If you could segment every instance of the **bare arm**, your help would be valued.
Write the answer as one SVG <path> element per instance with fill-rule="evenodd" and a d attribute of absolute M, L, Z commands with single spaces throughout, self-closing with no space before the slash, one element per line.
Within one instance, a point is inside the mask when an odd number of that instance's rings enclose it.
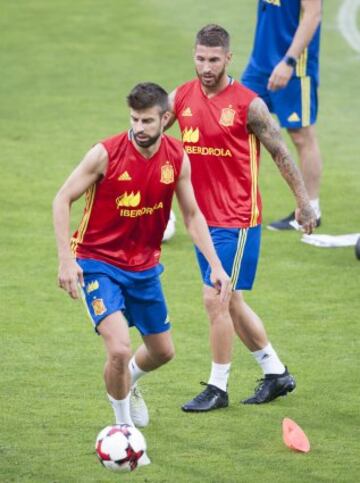
<path fill-rule="evenodd" d="M 296 219 L 303 227 L 305 233 L 311 233 L 316 223 L 316 218 L 310 204 L 301 173 L 293 160 L 283 139 L 278 125 L 271 115 L 265 103 L 260 98 L 256 98 L 250 103 L 248 114 L 248 128 L 259 140 L 270 153 L 280 172 L 294 194 L 298 208 L 296 211 Z"/>
<path fill-rule="evenodd" d="M 318 26 L 321 20 L 322 10 L 322 0 L 301 0 L 301 6 L 303 14 L 290 46 L 285 55 L 298 59 L 299 57 L 311 41 Z M 289 66 L 283 60 L 280 63 L 276 65 L 269 79 L 268 85 L 268 89 L 275 90 L 285 87 L 292 76 L 293 71 L 293 67 Z"/>
<path fill-rule="evenodd" d="M 107 153 L 105 149 L 102 145 L 98 144 L 87 153 L 82 161 L 74 170 L 56 195 L 53 204 L 53 218 L 59 261 L 59 269 L 58 282 L 60 287 L 67 291 L 72 298 L 78 298 L 77 283 L 83 284 L 82 270 L 76 262 L 70 249 L 70 212 L 72 203 L 76 200 L 93 184 L 104 174 L 107 166 Z"/>
<path fill-rule="evenodd" d="M 175 99 L 176 93 L 176 89 L 170 93 L 168 98 L 169 102 L 170 117 L 168 122 L 165 127 L 165 130 L 169 129 L 174 123 L 176 119 L 176 116 L 174 110 Z"/>
<path fill-rule="evenodd" d="M 208 261 L 211 268 L 211 281 L 220 294 L 220 299 L 222 302 L 228 300 L 231 290 L 229 277 L 224 270 L 214 248 L 206 221 L 196 201 L 190 177 L 190 162 L 185 152 L 183 162 L 181 173 L 178 180 L 176 190 L 176 194 L 183 217 L 185 225 L 193 241 L 198 247 Z"/>

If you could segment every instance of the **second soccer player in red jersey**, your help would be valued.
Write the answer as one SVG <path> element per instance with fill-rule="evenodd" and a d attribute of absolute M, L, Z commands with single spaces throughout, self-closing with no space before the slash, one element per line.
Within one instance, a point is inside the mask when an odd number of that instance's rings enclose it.
<path fill-rule="evenodd" d="M 169 124 L 176 118 L 181 129 L 184 148 L 190 158 L 195 195 L 207 221 L 217 253 L 231 280 L 233 290 L 229 304 L 219 307 L 216 303 L 216 292 L 209 278 L 209 266 L 200 249 L 195 247 L 204 285 L 204 302 L 210 322 L 210 340 L 213 360 L 210 377 L 204 391 L 182 407 L 183 411 L 195 412 L 206 411 L 228 406 L 227 386 L 230 369 L 234 328 L 236 333 L 252 353 L 262 368 L 264 376 L 254 395 L 242 401 L 248 404 L 258 404 L 268 402 L 295 389 L 295 380 L 281 361 L 268 339 L 261 320 L 244 301 L 242 290 L 251 290 L 254 281 L 259 253 L 261 228 L 261 200 L 258 183 L 260 142 L 266 147 L 292 191 L 297 203 L 296 217 L 306 233 L 311 233 L 315 223 L 315 215 L 310 205 L 301 175 L 291 157 L 281 136 L 279 127 L 271 116 L 264 102 L 251 91 L 230 77 L 226 71 L 231 58 L 229 47 L 229 34 L 219 25 L 208 25 L 199 31 L 196 38 L 194 57 L 197 78 L 180 86 L 170 95 L 173 117 Z"/>

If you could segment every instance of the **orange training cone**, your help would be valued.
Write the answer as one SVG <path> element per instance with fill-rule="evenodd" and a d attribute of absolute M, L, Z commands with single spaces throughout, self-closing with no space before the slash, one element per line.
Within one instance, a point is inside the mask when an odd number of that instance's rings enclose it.
<path fill-rule="evenodd" d="M 284 418 L 282 423 L 283 435 L 283 440 L 286 446 L 293 450 L 302 452 L 306 453 L 310 451 L 310 443 L 305 433 L 294 421 L 289 418 Z"/>

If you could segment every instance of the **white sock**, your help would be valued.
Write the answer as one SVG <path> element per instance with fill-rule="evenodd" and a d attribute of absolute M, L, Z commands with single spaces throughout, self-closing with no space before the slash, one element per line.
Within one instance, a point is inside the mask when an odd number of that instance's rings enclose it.
<path fill-rule="evenodd" d="M 134 425 L 131 418 L 130 413 L 130 391 L 125 399 L 117 400 L 113 398 L 110 394 L 107 394 L 110 403 L 113 409 L 115 417 L 116 424 L 120 424 L 125 423 L 133 426 Z"/>
<path fill-rule="evenodd" d="M 147 374 L 147 372 L 142 370 L 137 364 L 135 360 L 135 356 L 133 356 L 129 362 L 129 369 L 131 376 L 131 386 L 134 386 L 138 379 Z"/>
<path fill-rule="evenodd" d="M 252 354 L 261 367 L 264 374 L 281 374 L 285 372 L 285 367 L 280 360 L 276 352 L 270 343 L 262 349 L 257 351 L 252 352 Z"/>
<path fill-rule="evenodd" d="M 310 200 L 310 204 L 314 211 L 317 219 L 321 217 L 320 203 L 319 198 L 315 198 L 317 199 Z"/>
<path fill-rule="evenodd" d="M 227 385 L 230 371 L 231 363 L 225 364 L 219 364 L 212 361 L 212 365 L 210 377 L 207 383 L 215 386 L 224 391 L 227 391 Z"/>

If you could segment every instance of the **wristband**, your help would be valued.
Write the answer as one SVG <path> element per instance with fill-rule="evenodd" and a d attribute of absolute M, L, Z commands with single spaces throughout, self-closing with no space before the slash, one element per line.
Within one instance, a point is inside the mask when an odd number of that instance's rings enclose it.
<path fill-rule="evenodd" d="M 287 65 L 293 68 L 295 68 L 297 63 L 297 61 L 294 57 L 286 55 L 283 59 L 283 60 L 286 64 Z"/>

